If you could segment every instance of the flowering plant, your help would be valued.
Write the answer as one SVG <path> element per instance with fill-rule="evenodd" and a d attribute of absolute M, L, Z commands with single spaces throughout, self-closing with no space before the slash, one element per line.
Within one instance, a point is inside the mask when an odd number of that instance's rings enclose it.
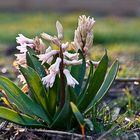
<path fill-rule="evenodd" d="M 30 39 L 26 37 L 21 34 L 16 38 L 19 45 L 17 48 L 20 53 L 15 55 L 17 60 L 14 62 L 14 66 L 16 67 L 20 74 L 18 77 L 24 86 L 21 89 L 8 79 L 0 75 L 0 86 L 3 97 L 2 98 L 5 103 L 8 107 L 0 107 L 0 117 L 18 124 L 26 126 L 35 127 L 39 127 L 59 129 L 65 129 L 70 130 L 73 128 L 77 128 L 77 122 L 82 129 L 82 133 L 84 133 L 84 128 L 86 124 L 92 131 L 93 125 L 92 121 L 88 119 L 95 105 L 97 105 L 102 98 L 108 91 L 117 73 L 118 67 L 118 63 L 119 62 L 115 61 L 107 73 L 108 64 L 108 60 L 107 51 L 99 62 L 87 60 L 87 53 L 93 43 L 93 27 L 95 22 L 93 18 L 88 17 L 84 16 L 80 16 L 77 29 L 75 30 L 74 41 L 70 43 L 62 43 L 63 37 L 63 28 L 59 21 L 56 22 L 57 36 L 52 36 L 46 33 L 41 33 L 41 38 L 37 37 L 34 39 Z M 42 39 L 50 43 L 51 46 L 47 47 L 43 42 Z"/>

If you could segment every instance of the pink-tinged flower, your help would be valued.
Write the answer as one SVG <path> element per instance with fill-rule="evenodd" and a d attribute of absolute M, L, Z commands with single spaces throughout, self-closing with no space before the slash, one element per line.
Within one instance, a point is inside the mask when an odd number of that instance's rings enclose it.
<path fill-rule="evenodd" d="M 90 61 L 96 68 L 100 62 L 98 61 L 93 61 L 87 60 L 86 63 L 86 67 L 89 67 L 90 65 Z"/>
<path fill-rule="evenodd" d="M 22 65 L 26 64 L 26 53 L 22 53 L 24 54 L 15 54 L 16 58 L 17 56 L 16 61 L 18 65 Z"/>
<path fill-rule="evenodd" d="M 56 62 L 50 66 L 49 71 L 50 69 L 50 74 L 51 72 L 58 73 L 59 71 L 59 67 L 61 62 L 61 58 L 58 57 L 56 60 Z"/>
<path fill-rule="evenodd" d="M 16 39 L 17 43 L 22 44 L 26 43 L 29 44 L 33 43 L 35 41 L 32 39 L 30 39 L 21 34 L 17 34 L 20 36 L 16 37 Z"/>
<path fill-rule="evenodd" d="M 82 60 L 73 60 L 71 61 L 64 59 L 64 64 L 67 65 L 78 65 L 82 64 Z"/>
<path fill-rule="evenodd" d="M 82 49 L 83 54 L 85 54 L 86 55 L 89 48 L 92 46 L 93 42 L 93 32 L 92 28 L 93 28 L 95 22 L 94 18 L 87 17 L 84 15 L 82 16 L 80 16 L 78 22 L 78 26 L 76 30 L 75 31 L 74 42 L 74 46 L 77 52 L 79 48 L 81 51 Z"/>
<path fill-rule="evenodd" d="M 27 51 L 27 44 L 26 43 L 22 43 L 24 44 L 20 44 L 22 45 L 20 46 L 15 47 L 21 52 L 19 53 L 26 53 Z"/>
<path fill-rule="evenodd" d="M 79 55 L 79 53 L 73 53 L 73 54 L 66 51 L 63 53 L 63 55 L 72 60 L 77 60 Z"/>
<path fill-rule="evenodd" d="M 39 39 L 40 45 L 39 43 L 38 49 L 41 53 L 45 50 L 46 46 L 43 42 L 42 39 Z"/>
<path fill-rule="evenodd" d="M 65 76 L 67 81 L 67 85 L 68 85 L 74 88 L 76 84 L 78 85 L 79 84 L 77 80 L 74 78 L 72 76 L 69 71 L 70 70 L 64 69 L 63 73 L 64 73 Z"/>
<path fill-rule="evenodd" d="M 21 74 L 17 76 L 17 77 L 23 85 L 24 83 L 25 85 L 26 81 L 23 75 Z"/>
<path fill-rule="evenodd" d="M 46 85 L 46 88 L 50 88 L 49 87 L 51 88 L 53 85 L 55 80 L 56 74 L 57 73 L 51 72 L 50 74 L 42 78 L 43 85 Z"/>
<path fill-rule="evenodd" d="M 57 50 L 51 50 L 50 52 L 46 51 L 48 52 L 44 54 L 37 55 L 39 59 L 40 62 L 41 60 L 43 65 L 45 62 L 50 63 L 48 61 L 55 55 L 59 53 L 59 51 Z"/>

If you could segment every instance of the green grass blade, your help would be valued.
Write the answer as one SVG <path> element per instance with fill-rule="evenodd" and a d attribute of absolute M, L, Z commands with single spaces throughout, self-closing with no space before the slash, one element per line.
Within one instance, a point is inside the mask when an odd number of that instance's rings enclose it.
<path fill-rule="evenodd" d="M 106 76 L 104 81 L 101 87 L 92 101 L 92 102 L 89 107 L 87 111 L 86 112 L 92 109 L 92 105 L 93 106 L 101 100 L 103 96 L 107 93 L 113 82 L 117 74 L 119 66 L 118 61 L 116 60 L 111 67 L 107 75 Z"/>
<path fill-rule="evenodd" d="M 97 93 L 97 92 L 102 84 L 104 80 L 105 75 L 106 75 L 108 64 L 108 60 L 107 51 L 101 60 L 93 75 L 92 74 L 89 82 L 89 85 L 84 97 L 78 105 L 79 110 L 83 112 L 88 106 L 96 95 Z"/>
<path fill-rule="evenodd" d="M 15 104 L 19 111 L 20 111 L 31 116 L 35 115 L 41 118 L 49 124 L 50 122 L 49 118 L 46 115 L 46 114 L 40 105 L 37 104 L 30 98 L 17 87 L 13 82 L 6 78 L 2 76 L 0 76 L 0 88 L 4 90 L 7 96 L 7 97 L 11 104 Z"/>
<path fill-rule="evenodd" d="M 0 107 L 0 118 L 2 118 L 15 123 L 21 125 L 33 127 L 45 127 L 45 126 L 36 120 L 26 115 L 22 114 L 20 114 L 10 109 L 4 107 Z"/>

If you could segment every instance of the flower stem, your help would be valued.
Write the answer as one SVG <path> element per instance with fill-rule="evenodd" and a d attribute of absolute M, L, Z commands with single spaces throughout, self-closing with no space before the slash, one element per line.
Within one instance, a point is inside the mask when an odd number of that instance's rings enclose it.
<path fill-rule="evenodd" d="M 63 59 L 63 51 L 61 45 L 60 48 L 60 56 L 61 60 L 60 67 L 60 77 L 61 83 L 60 96 L 60 108 L 61 110 L 63 106 L 65 101 L 65 85 L 64 81 L 65 77 L 63 72 L 64 68 Z"/>

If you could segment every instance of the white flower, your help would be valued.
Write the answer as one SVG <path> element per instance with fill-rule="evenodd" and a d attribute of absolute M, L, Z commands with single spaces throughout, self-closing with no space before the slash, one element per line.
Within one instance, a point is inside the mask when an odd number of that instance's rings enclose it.
<path fill-rule="evenodd" d="M 92 46 L 93 42 L 93 31 L 92 29 L 95 22 L 94 18 L 87 17 L 84 15 L 82 16 L 80 16 L 78 22 L 78 26 L 76 30 L 75 29 L 74 43 L 75 49 L 78 50 L 78 49 L 82 50 L 84 54 L 87 54 L 88 48 L 90 48 Z"/>
<path fill-rule="evenodd" d="M 67 65 L 78 65 L 82 64 L 82 60 L 81 59 L 79 60 L 73 60 L 71 61 L 64 59 L 64 64 Z"/>
<path fill-rule="evenodd" d="M 56 62 L 50 66 L 49 71 L 50 69 L 50 74 L 51 72 L 58 73 L 59 71 L 59 67 L 61 62 L 61 58 L 58 57 L 56 60 Z"/>
<path fill-rule="evenodd" d="M 20 44 L 22 45 L 20 46 L 15 47 L 21 52 L 19 53 L 26 53 L 27 51 L 27 44 L 26 43 L 22 43 L 24 44 Z"/>
<path fill-rule="evenodd" d="M 68 53 L 66 50 L 63 54 L 63 55 L 72 60 L 75 60 L 73 59 L 77 60 L 79 55 L 79 53 L 75 53 L 71 54 L 73 53 Z"/>
<path fill-rule="evenodd" d="M 34 40 L 32 39 L 30 39 L 21 34 L 17 34 L 20 36 L 16 37 L 17 44 L 18 42 L 20 45 L 25 43 L 30 44 L 34 42 Z"/>
<path fill-rule="evenodd" d="M 79 84 L 77 80 L 74 78 L 72 76 L 69 71 L 70 70 L 64 69 L 64 71 L 63 72 L 66 77 L 67 83 L 68 85 L 74 88 L 76 84 L 78 85 Z"/>
<path fill-rule="evenodd" d="M 17 64 L 22 65 L 26 64 L 26 53 L 22 53 L 24 54 L 16 54 L 14 55 L 18 58 L 16 58 L 17 62 Z"/>
<path fill-rule="evenodd" d="M 86 67 L 89 67 L 90 65 L 90 61 L 96 68 L 100 62 L 98 61 L 93 61 L 87 60 L 86 63 Z"/>
<path fill-rule="evenodd" d="M 50 88 L 49 87 L 51 88 L 53 85 L 55 80 L 56 74 L 57 73 L 51 72 L 50 74 L 42 78 L 43 85 L 46 85 L 46 88 Z"/>
<path fill-rule="evenodd" d="M 48 52 L 44 54 L 37 55 L 39 59 L 40 62 L 41 60 L 43 65 L 46 61 L 48 63 L 51 62 L 49 60 L 53 58 L 51 57 L 59 53 L 59 51 L 57 50 L 51 50 L 50 52 L 46 51 Z M 48 62 L 48 61 L 49 61 L 49 62 Z"/>
<path fill-rule="evenodd" d="M 56 75 L 59 71 L 59 67 L 61 62 L 61 58 L 58 57 L 56 60 L 56 62 L 50 66 L 49 70 L 50 72 L 50 74 L 49 74 L 43 78 L 42 79 L 44 85 L 46 85 L 46 89 L 47 88 L 51 87 L 50 88 L 53 86 L 55 79 Z"/>

